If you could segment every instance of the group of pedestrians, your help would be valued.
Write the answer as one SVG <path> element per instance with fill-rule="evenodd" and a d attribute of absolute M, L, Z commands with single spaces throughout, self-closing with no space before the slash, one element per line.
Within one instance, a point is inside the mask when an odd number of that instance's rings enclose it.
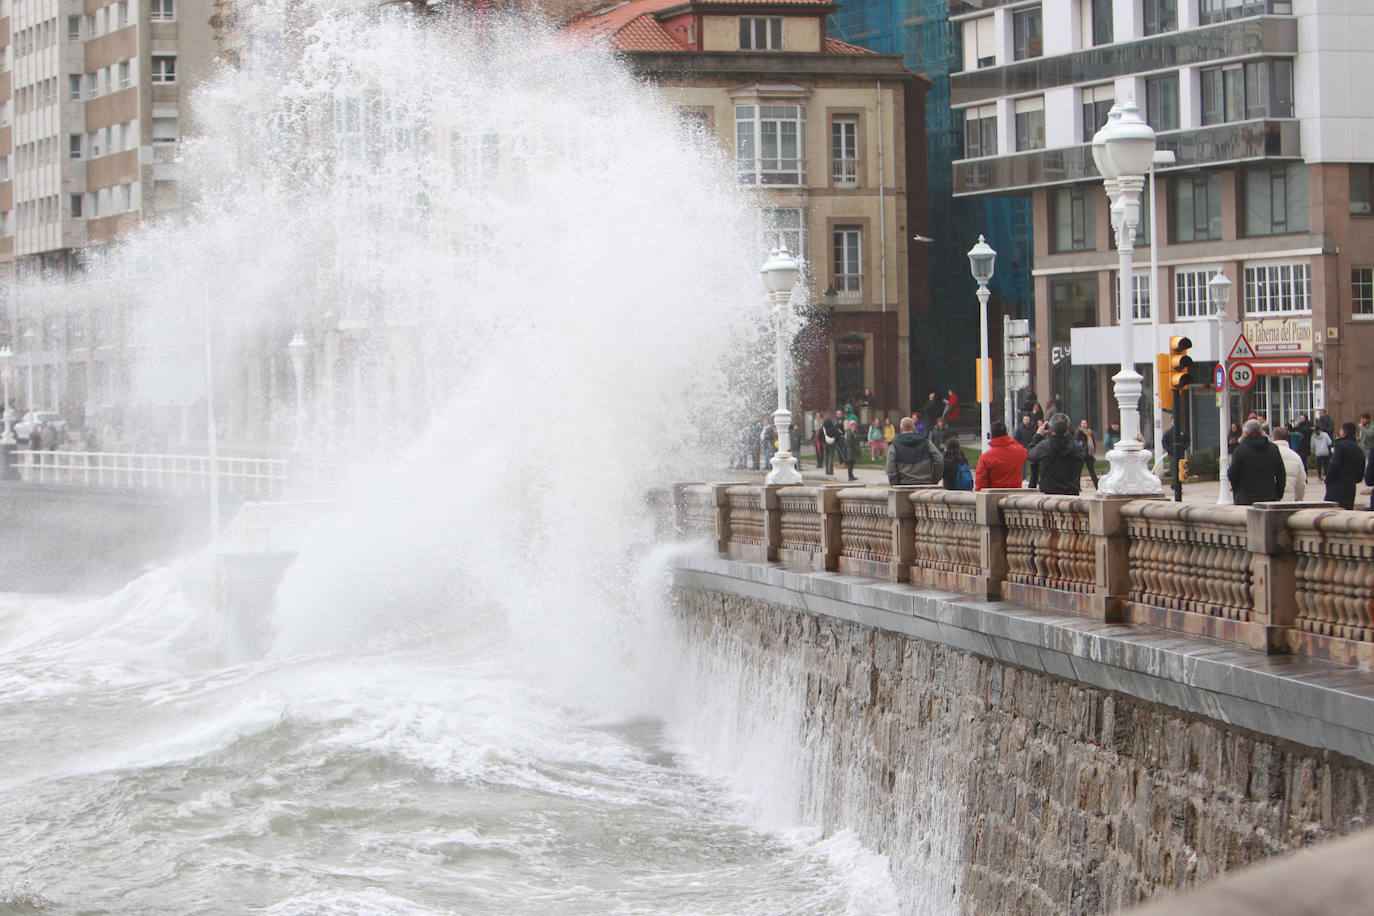
<path fill-rule="evenodd" d="M 1319 479 L 1326 484 L 1323 499 L 1353 510 L 1358 483 L 1374 486 L 1374 429 L 1367 413 L 1362 415 L 1360 424 L 1348 421 L 1341 424 L 1337 438 L 1333 440 L 1320 422 L 1328 416 L 1321 410 L 1316 423 L 1304 428 L 1305 414 L 1291 427 L 1268 428 L 1260 417 L 1252 417 L 1242 426 L 1240 438 L 1232 450 L 1227 476 L 1237 505 L 1248 505 L 1265 501 L 1298 501 L 1307 498 L 1307 449 L 1299 449 L 1307 443 L 1317 460 Z M 1302 436 L 1296 448 L 1292 440 Z M 1374 508 L 1373 492 L 1370 506 Z"/>

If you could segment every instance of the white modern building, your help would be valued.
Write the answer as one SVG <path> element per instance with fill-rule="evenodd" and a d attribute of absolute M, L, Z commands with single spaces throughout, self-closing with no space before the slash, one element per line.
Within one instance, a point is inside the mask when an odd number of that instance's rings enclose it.
<path fill-rule="evenodd" d="M 1218 359 L 1205 281 L 1219 269 L 1234 283 L 1228 317 L 1237 319 L 1256 352 L 1257 383 L 1233 399 L 1233 410 L 1264 412 L 1277 423 L 1324 405 L 1340 421 L 1374 409 L 1374 95 L 1360 84 L 1374 68 L 1374 2 L 1292 0 L 954 0 L 951 16 L 964 34 L 964 71 L 952 77 L 952 100 L 965 116 L 965 157 L 954 164 L 955 195 L 1026 194 L 1034 207 L 1035 390 L 1101 429 L 1116 410 L 1108 392 L 1120 351 L 1114 303 L 1117 261 L 1106 197 L 1088 145 L 1116 99 L 1133 98 L 1176 162 L 1157 167 L 1155 195 L 1146 195 L 1132 281 L 1138 317 L 1146 321 L 1135 350 L 1148 386 L 1142 409 L 1149 416 L 1151 354 L 1163 348 L 1147 332 L 1151 307 L 1160 309 L 1161 335 L 1187 333 L 1199 364 Z M 1199 387 L 1193 394 L 1195 442 L 1216 442 L 1216 399 Z M 1159 263 L 1157 284 L 1150 272 L 1151 253 Z M 1203 365 L 1197 375 L 1210 381 L 1213 366 Z"/>

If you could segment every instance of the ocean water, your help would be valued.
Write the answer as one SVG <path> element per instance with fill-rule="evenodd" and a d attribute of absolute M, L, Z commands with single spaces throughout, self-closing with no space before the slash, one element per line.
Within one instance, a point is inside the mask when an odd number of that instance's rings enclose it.
<path fill-rule="evenodd" d="M 669 722 L 647 716 L 609 718 L 567 705 L 531 677 L 494 616 L 452 615 L 450 621 L 337 649 L 234 662 L 225 658 L 226 621 L 188 596 L 197 579 L 183 568 L 150 573 L 115 595 L 89 600 L 9 595 L 0 600 L 0 812 L 0 913 L 338 913 L 878 913 L 898 911 L 886 864 L 846 833 L 822 838 L 813 828 L 761 829 L 754 807 L 727 784 L 700 774 Z"/>

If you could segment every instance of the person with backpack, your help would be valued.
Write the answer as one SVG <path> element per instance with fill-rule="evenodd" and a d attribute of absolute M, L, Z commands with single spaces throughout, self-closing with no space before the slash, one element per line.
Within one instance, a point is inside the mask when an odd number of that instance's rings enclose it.
<path fill-rule="evenodd" d="M 894 440 L 888 453 L 886 468 L 889 483 L 894 486 L 907 485 L 933 485 L 942 479 L 944 457 L 924 433 L 915 433 L 915 421 L 910 417 L 904 417 L 901 421 L 899 433 Z"/>
<path fill-rule="evenodd" d="M 962 447 L 957 438 L 953 437 L 948 440 L 944 449 L 943 472 L 943 484 L 946 489 L 955 490 L 972 490 L 974 486 L 973 474 Z"/>

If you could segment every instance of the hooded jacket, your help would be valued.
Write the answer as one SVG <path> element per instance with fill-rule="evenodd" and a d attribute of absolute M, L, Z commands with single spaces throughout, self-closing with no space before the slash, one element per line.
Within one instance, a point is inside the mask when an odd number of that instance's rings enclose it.
<path fill-rule="evenodd" d="M 1274 444 L 1278 449 L 1284 465 L 1286 480 L 1282 500 L 1289 502 L 1300 501 L 1304 498 L 1307 478 L 1305 463 L 1298 453 L 1286 442 L 1281 439 L 1274 439 Z"/>
<path fill-rule="evenodd" d="M 1016 488 L 1021 486 L 1023 467 L 1027 459 L 1027 452 L 1024 446 L 1008 435 L 990 438 L 989 448 L 979 457 L 975 471 L 975 490 L 992 488 Z"/>
<path fill-rule="evenodd" d="M 1079 495 L 1085 455 L 1081 447 L 1067 435 L 1052 434 L 1044 437 L 1037 435 L 1028 453 L 1029 461 L 1039 462 L 1039 488 L 1042 493 L 1060 495 Z"/>
<path fill-rule="evenodd" d="M 892 486 L 934 484 L 941 481 L 943 469 L 943 456 L 926 435 L 910 432 L 897 435 L 888 453 L 886 469 L 889 482 Z"/>

